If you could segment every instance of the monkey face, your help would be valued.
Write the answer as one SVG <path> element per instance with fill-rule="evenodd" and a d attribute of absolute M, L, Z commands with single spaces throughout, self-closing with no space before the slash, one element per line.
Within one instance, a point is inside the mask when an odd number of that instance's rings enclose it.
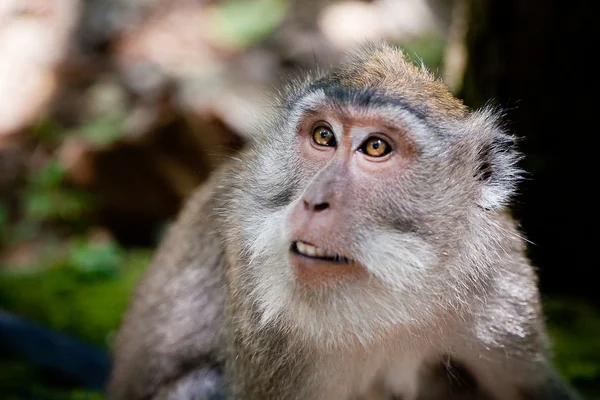
<path fill-rule="evenodd" d="M 338 72 L 295 88 L 284 103 L 282 115 L 248 154 L 236 186 L 231 192 L 232 219 L 243 219 L 241 233 L 245 269 L 234 273 L 250 290 L 260 318 L 265 324 L 278 322 L 315 337 L 326 337 L 336 342 L 336 336 L 353 335 L 363 342 L 399 323 L 404 325 L 433 318 L 442 310 L 460 308 L 463 299 L 477 296 L 484 291 L 490 267 L 488 257 L 502 233 L 495 224 L 493 216 L 511 193 L 516 171 L 513 166 L 516 154 L 507 145 L 511 141 L 498 127 L 496 117 L 489 111 L 470 113 L 426 72 L 410 65 L 397 53 L 397 71 L 387 71 L 394 79 L 379 71 L 360 68 L 371 63 L 375 53 L 347 65 Z M 337 321 L 331 324 L 331 314 L 335 309 Z M 320 324 L 320 318 L 329 321 L 326 328 Z"/>
<path fill-rule="evenodd" d="M 360 113 L 323 106 L 309 113 L 300 121 L 292 146 L 296 148 L 296 163 L 303 165 L 302 192 L 290 206 L 286 224 L 288 236 L 292 238 L 290 249 L 290 262 L 299 281 L 311 285 L 326 285 L 347 280 L 366 279 L 369 273 L 364 265 L 366 252 L 363 245 L 369 236 L 376 235 L 376 230 L 381 230 L 389 218 L 383 208 L 390 208 L 382 200 L 389 196 L 386 192 L 395 181 L 404 181 L 406 190 L 411 166 L 415 159 L 415 145 L 399 127 L 375 114 Z"/>

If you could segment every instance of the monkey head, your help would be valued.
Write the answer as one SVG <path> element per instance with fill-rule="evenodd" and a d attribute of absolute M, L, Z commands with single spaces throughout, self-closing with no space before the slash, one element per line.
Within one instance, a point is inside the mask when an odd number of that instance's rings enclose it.
<path fill-rule="evenodd" d="M 227 188 L 225 216 L 232 226 L 226 235 L 232 248 L 243 248 L 241 267 L 227 272 L 234 298 L 237 290 L 246 294 L 262 326 L 276 326 L 328 345 L 348 342 L 348 337 L 366 343 L 397 325 L 408 326 L 441 317 L 444 310 L 458 310 L 465 304 L 474 304 L 473 297 L 484 295 L 491 274 L 497 273 L 494 255 L 505 234 L 497 219 L 514 190 L 519 172 L 515 165 L 518 158 L 511 137 L 502 130 L 496 113 L 490 109 L 471 111 L 449 93 L 446 87 L 429 72 L 405 59 L 401 51 L 385 44 L 362 49 L 329 74 L 294 83 L 278 108 L 279 115 L 245 156 L 245 162 L 230 172 L 233 187 Z"/>

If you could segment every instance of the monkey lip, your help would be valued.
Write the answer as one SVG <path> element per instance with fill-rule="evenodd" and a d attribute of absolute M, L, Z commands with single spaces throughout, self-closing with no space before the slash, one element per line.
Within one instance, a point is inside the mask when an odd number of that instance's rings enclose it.
<path fill-rule="evenodd" d="M 301 256 L 324 261 L 336 263 L 348 264 L 352 263 L 352 260 L 338 254 L 321 248 L 302 241 L 295 241 L 291 243 L 290 251 L 296 254 Z"/>

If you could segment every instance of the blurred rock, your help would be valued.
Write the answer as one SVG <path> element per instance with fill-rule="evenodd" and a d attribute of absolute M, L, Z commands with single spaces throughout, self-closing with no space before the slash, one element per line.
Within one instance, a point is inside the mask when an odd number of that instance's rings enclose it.
<path fill-rule="evenodd" d="M 106 145 L 95 146 L 77 137 L 65 141 L 58 150 L 58 157 L 62 164 L 67 167 L 67 178 L 69 183 L 85 190 L 99 199 L 95 220 L 100 224 L 109 228 L 121 243 L 129 245 L 149 244 L 154 242 L 157 222 L 169 219 L 176 213 L 182 200 L 209 175 L 211 171 L 223 162 L 243 145 L 243 140 L 214 115 L 207 115 L 202 119 L 197 118 L 189 120 L 174 115 L 168 120 L 163 120 L 144 135 L 137 137 L 126 137 Z"/>
<path fill-rule="evenodd" d="M 3 0 L 0 6 L 0 142 L 5 135 L 14 134 L 35 120 L 44 110 L 50 100 L 56 86 L 56 69 L 68 50 L 70 36 L 77 21 L 79 0 L 56 0 L 49 2 L 42 0 Z"/>
<path fill-rule="evenodd" d="M 80 138 L 73 137 L 64 141 L 57 152 L 58 159 L 67 171 L 67 176 L 70 182 L 77 186 L 90 186 L 95 179 L 95 175 L 92 155 L 94 151 L 93 147 L 90 143 L 85 141 Z"/>
<path fill-rule="evenodd" d="M 367 41 L 376 41 L 384 39 L 395 42 L 405 41 L 437 31 L 439 27 L 435 15 L 425 0 L 379 0 L 367 3 L 358 1 L 347 1 L 335 3 L 323 9 L 319 17 L 319 27 L 327 39 L 338 49 L 344 51 L 360 43 Z"/>
<path fill-rule="evenodd" d="M 7 187 L 19 174 L 22 169 L 23 165 L 24 152 L 21 146 L 15 142 L 4 141 L 4 143 L 0 142 L 0 193 L 2 193 L 3 188 Z M 0 195 L 0 199 L 4 196 Z"/>

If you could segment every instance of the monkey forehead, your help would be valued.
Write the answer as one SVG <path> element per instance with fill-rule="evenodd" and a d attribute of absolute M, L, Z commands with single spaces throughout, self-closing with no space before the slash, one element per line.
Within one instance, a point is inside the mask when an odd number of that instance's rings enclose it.
<path fill-rule="evenodd" d="M 388 106 L 408 111 L 421 120 L 434 124 L 439 121 L 450 119 L 461 120 L 468 115 L 468 108 L 450 93 L 447 87 L 424 67 L 418 67 L 406 58 L 400 49 L 385 44 L 364 46 L 345 60 L 339 68 L 331 73 L 320 78 L 305 83 L 304 87 L 296 91 L 288 103 L 289 108 L 293 108 L 296 103 L 302 103 L 302 99 L 317 93 L 322 92 L 330 103 L 340 106 L 353 105 L 362 108 Z"/>

